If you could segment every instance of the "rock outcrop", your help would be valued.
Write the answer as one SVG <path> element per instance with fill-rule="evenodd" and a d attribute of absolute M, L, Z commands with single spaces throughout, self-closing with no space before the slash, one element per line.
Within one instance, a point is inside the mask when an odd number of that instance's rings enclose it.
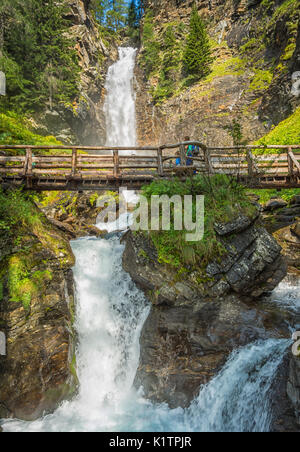
<path fill-rule="evenodd" d="M 76 391 L 77 381 L 75 366 L 75 338 L 72 326 L 74 313 L 74 287 L 71 269 L 75 261 L 68 239 L 39 213 L 40 220 L 23 227 L 21 234 L 11 240 L 4 235 L 0 236 L 0 280 L 1 284 L 0 309 L 0 331 L 6 335 L 6 356 L 0 356 L 0 417 L 15 417 L 27 420 L 37 419 L 45 412 L 53 411 L 60 401 L 69 397 Z"/>
<path fill-rule="evenodd" d="M 181 273 L 158 263 L 156 250 L 150 239 L 141 234 L 128 233 L 125 237 L 126 245 L 123 260 L 124 269 L 129 272 L 134 281 L 145 291 L 152 302 L 153 306 L 141 335 L 141 357 L 136 379 L 136 386 L 143 385 L 146 396 L 155 401 L 166 402 L 172 407 L 187 406 L 197 393 L 201 384 L 207 383 L 220 369 L 234 347 L 241 346 L 260 338 L 278 337 L 289 337 L 289 332 L 285 325 L 285 317 L 290 314 L 279 313 L 274 307 L 259 302 L 259 296 L 273 289 L 286 274 L 286 268 L 280 253 L 280 248 L 272 237 L 254 220 L 245 217 L 227 225 L 216 225 L 217 237 L 226 247 L 227 253 L 220 262 L 210 262 L 201 280 L 197 274 Z"/>
<path fill-rule="evenodd" d="M 232 139 L 226 131 L 234 119 L 241 124 L 246 141 L 253 141 L 265 135 L 272 127 L 289 116 L 300 103 L 299 77 L 300 65 L 299 55 L 300 47 L 299 8 L 296 1 L 290 2 L 279 0 L 275 2 L 219 0 L 178 1 L 174 0 L 147 0 L 145 6 L 154 12 L 154 19 L 157 38 L 161 44 L 164 40 L 163 34 L 167 24 L 188 24 L 193 4 L 197 6 L 199 12 L 206 22 L 212 43 L 214 62 L 213 70 L 209 77 L 190 88 L 183 89 L 179 86 L 173 96 L 155 106 L 151 96 L 157 85 L 159 77 L 157 73 L 148 81 L 144 78 L 142 66 L 136 70 L 138 85 L 137 90 L 138 134 L 140 143 L 154 143 L 162 144 L 181 140 L 187 135 L 194 139 L 198 139 L 212 146 L 232 145 Z M 183 80 L 185 75 L 179 66 L 176 76 Z"/>
<path fill-rule="evenodd" d="M 287 393 L 293 406 L 297 421 L 300 427 L 300 357 L 292 356 L 290 360 L 289 375 L 287 389 Z"/>
<path fill-rule="evenodd" d="M 106 139 L 105 122 L 103 107 L 105 92 L 104 84 L 108 67 L 117 56 L 117 49 L 112 43 L 109 48 L 104 43 L 97 25 L 90 10 L 90 0 L 66 0 L 67 8 L 66 17 L 71 25 L 67 34 L 76 42 L 76 49 L 78 56 L 78 64 L 81 70 L 80 77 L 79 96 L 72 104 L 51 109 L 48 105 L 43 113 L 35 118 L 38 125 L 36 131 L 42 134 L 53 135 L 64 143 L 78 143 L 82 145 L 99 145 L 104 144 Z"/>

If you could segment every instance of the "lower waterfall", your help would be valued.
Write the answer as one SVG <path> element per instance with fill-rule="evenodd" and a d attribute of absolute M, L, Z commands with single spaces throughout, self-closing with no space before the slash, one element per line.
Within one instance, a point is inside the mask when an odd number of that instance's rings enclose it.
<path fill-rule="evenodd" d="M 271 415 L 268 392 L 284 353 L 291 341 L 285 340 L 269 340 L 251 344 L 234 352 L 221 372 L 207 385 L 201 389 L 199 395 L 187 409 L 170 409 L 164 404 L 154 404 L 143 398 L 142 389 L 137 390 L 132 386 L 139 360 L 139 336 L 150 309 L 149 304 L 142 293 L 122 269 L 122 254 L 125 248 L 120 242 L 120 234 L 116 234 L 107 239 L 86 238 L 73 241 L 72 246 L 77 259 L 74 271 L 77 293 L 77 304 L 76 327 L 78 334 L 77 368 L 80 385 L 78 395 L 71 401 L 63 402 L 56 412 L 33 422 L 9 420 L 2 425 L 4 431 L 37 431 L 58 432 L 96 431 L 100 432 L 129 431 L 138 432 L 155 431 L 159 432 L 178 431 L 267 431 L 270 425 Z"/>

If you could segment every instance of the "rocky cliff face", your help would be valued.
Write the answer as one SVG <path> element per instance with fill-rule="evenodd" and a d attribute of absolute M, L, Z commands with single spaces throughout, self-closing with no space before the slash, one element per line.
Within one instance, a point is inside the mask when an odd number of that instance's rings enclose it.
<path fill-rule="evenodd" d="M 0 278 L 1 282 L 0 311 L 0 331 L 6 335 L 6 356 L 0 356 L 0 417 L 15 417 L 27 420 L 37 419 L 44 413 L 55 409 L 60 401 L 72 395 L 76 389 L 77 381 L 75 366 L 75 338 L 72 326 L 74 313 L 74 295 L 73 280 L 71 268 L 74 264 L 74 257 L 68 241 L 62 233 L 42 217 L 42 221 L 28 227 L 23 226 L 21 238 L 10 240 L 2 234 L 0 238 Z"/>
<path fill-rule="evenodd" d="M 106 73 L 109 65 L 118 54 L 114 45 L 104 41 L 100 34 L 99 29 L 90 11 L 90 0 L 67 0 L 68 8 L 67 17 L 72 25 L 69 30 L 68 34 L 75 39 L 78 56 L 78 63 L 81 69 L 80 80 L 80 95 L 71 105 L 53 109 L 46 108 L 43 114 L 36 118 L 38 125 L 37 132 L 47 135 L 51 134 L 66 143 L 71 142 L 87 145 L 100 145 L 105 143 L 106 136 L 103 106 L 105 91 L 104 86 Z"/>
<path fill-rule="evenodd" d="M 220 369 L 234 347 L 241 346 L 260 338 L 278 337 L 289 337 L 289 332 L 285 326 L 285 314 L 279 314 L 276 308 L 264 305 L 257 300 L 258 296 L 272 289 L 285 276 L 286 268 L 280 255 L 280 249 L 273 238 L 262 228 L 251 220 L 227 224 L 218 228 L 219 237 L 226 245 L 228 252 L 221 264 L 211 263 L 206 270 L 208 276 L 201 281 L 192 274 L 185 274 L 183 278 L 177 272 L 158 263 L 155 249 L 151 241 L 143 236 L 129 233 L 126 237 L 126 247 L 123 260 L 124 269 L 129 272 L 134 281 L 144 289 L 154 305 L 142 331 L 141 340 L 141 358 L 136 380 L 137 385 L 143 385 L 148 398 L 160 402 L 166 402 L 172 407 L 187 406 L 199 391 L 200 385 L 208 382 Z"/>
<path fill-rule="evenodd" d="M 206 20 L 212 44 L 214 60 L 211 75 L 190 88 L 182 89 L 160 105 L 155 106 L 150 93 L 156 87 L 158 78 L 157 73 L 147 82 L 140 67 L 137 71 L 138 87 L 137 103 L 139 139 L 141 143 L 163 143 L 181 140 L 187 135 L 211 145 L 232 145 L 232 139 L 224 129 L 235 119 L 242 125 L 245 138 L 250 141 L 258 139 L 293 112 L 300 102 L 299 75 L 300 65 L 299 54 L 300 46 L 299 9 L 297 1 L 288 0 L 282 1 L 212 0 L 199 0 L 195 2 L 202 17 Z M 154 12 L 157 39 L 163 43 L 163 33 L 167 24 L 188 24 L 193 2 L 186 0 L 179 2 L 175 0 L 165 1 L 148 0 L 146 4 Z"/>

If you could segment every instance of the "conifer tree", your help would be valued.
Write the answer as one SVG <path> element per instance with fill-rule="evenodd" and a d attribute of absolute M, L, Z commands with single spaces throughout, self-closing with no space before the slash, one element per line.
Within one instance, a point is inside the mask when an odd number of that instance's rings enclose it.
<path fill-rule="evenodd" d="M 205 25 L 198 13 L 196 6 L 194 6 L 192 12 L 190 22 L 190 28 L 183 57 L 184 68 L 187 75 L 191 77 L 194 81 L 199 80 L 209 74 L 212 61 L 210 45 L 208 36 Z"/>
<path fill-rule="evenodd" d="M 143 63 L 147 78 L 151 73 L 159 63 L 159 54 L 160 46 L 155 35 L 154 24 L 154 19 L 152 11 L 148 11 L 145 15 L 144 25 L 143 30 L 142 45 L 143 43 Z"/>
<path fill-rule="evenodd" d="M 139 13 L 137 7 L 136 1 L 135 0 L 131 0 L 131 2 L 128 9 L 128 15 L 127 19 L 128 33 L 129 37 L 135 41 L 138 41 L 139 37 Z"/>

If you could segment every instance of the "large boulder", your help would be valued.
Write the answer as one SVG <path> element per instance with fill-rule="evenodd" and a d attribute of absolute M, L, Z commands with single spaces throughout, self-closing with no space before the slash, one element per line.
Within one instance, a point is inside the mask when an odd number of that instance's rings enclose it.
<path fill-rule="evenodd" d="M 147 397 L 158 402 L 166 402 L 172 407 L 187 406 L 196 395 L 201 385 L 206 383 L 220 370 L 233 348 L 246 344 L 260 338 L 286 337 L 290 334 L 286 326 L 288 314 L 280 313 L 273 305 L 263 303 L 258 300 L 259 296 L 272 290 L 286 274 L 286 266 L 280 254 L 281 249 L 271 235 L 254 219 L 242 217 L 231 223 L 216 225 L 217 239 L 221 241 L 227 250 L 221 261 L 210 262 L 200 280 L 198 272 L 184 273 L 158 262 L 157 253 L 150 237 L 140 233 L 128 233 L 124 238 L 126 244 L 123 260 L 124 269 L 129 272 L 134 281 L 144 290 L 152 302 L 152 308 L 141 335 L 141 350 L 140 363 L 135 382 L 136 386 L 143 385 Z"/>

